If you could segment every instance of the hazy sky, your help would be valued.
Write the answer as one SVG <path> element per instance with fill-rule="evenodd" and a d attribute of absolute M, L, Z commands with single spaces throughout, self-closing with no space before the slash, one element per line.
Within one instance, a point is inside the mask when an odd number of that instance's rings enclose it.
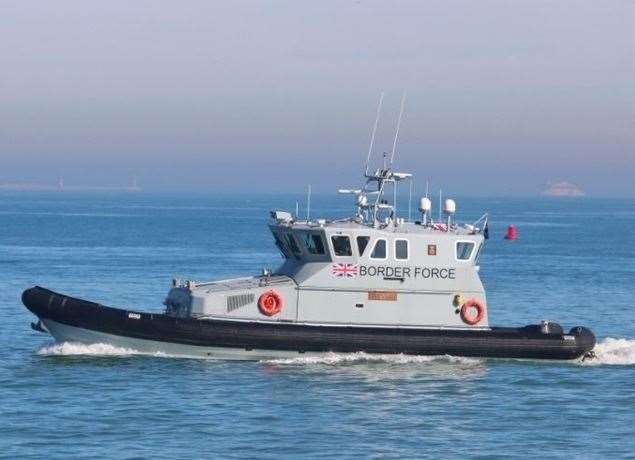
<path fill-rule="evenodd" d="M 331 192 L 336 185 L 355 185 L 359 179 L 380 92 L 386 91 L 385 107 L 377 141 L 377 151 L 390 150 L 402 89 L 408 93 L 396 165 L 455 194 L 535 194 L 548 180 L 566 179 L 580 184 L 592 195 L 635 196 L 635 0 L 415 1 L 273 1 L 269 2 L 203 1 L 0 1 L 0 182 L 22 180 L 56 182 L 60 173 L 68 183 L 124 183 L 135 173 L 145 189 L 243 189 L 256 191 L 297 190 L 310 182 L 318 192 Z"/>

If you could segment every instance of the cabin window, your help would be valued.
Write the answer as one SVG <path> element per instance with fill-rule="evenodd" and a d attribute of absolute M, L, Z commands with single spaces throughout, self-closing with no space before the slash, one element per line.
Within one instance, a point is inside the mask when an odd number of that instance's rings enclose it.
<path fill-rule="evenodd" d="M 469 260 L 471 256 L 475 244 L 472 242 L 456 242 L 456 258 L 459 260 Z"/>
<path fill-rule="evenodd" d="M 323 241 L 321 235 L 309 233 L 304 233 L 304 241 L 307 251 L 311 254 L 317 255 L 321 255 L 325 254 L 325 251 Z"/>
<path fill-rule="evenodd" d="M 357 242 L 358 250 L 360 258 L 364 253 L 365 250 L 368 245 L 370 238 L 369 236 L 357 236 L 356 240 Z"/>
<path fill-rule="evenodd" d="M 333 246 L 334 254 L 341 257 L 346 256 L 352 256 L 352 251 L 349 237 L 347 236 L 336 235 L 331 238 Z"/>
<path fill-rule="evenodd" d="M 275 243 L 284 258 L 289 258 L 290 255 L 282 240 L 280 238 L 278 234 L 274 234 L 274 237 Z"/>
<path fill-rule="evenodd" d="M 481 250 L 483 246 L 484 245 L 480 244 L 477 250 L 476 254 L 474 258 L 474 262 L 477 266 L 478 265 L 481 253 Z"/>
<path fill-rule="evenodd" d="M 387 247 L 386 240 L 384 239 L 378 239 L 376 242 L 372 252 L 370 256 L 371 259 L 385 259 L 387 256 Z"/>
<path fill-rule="evenodd" d="M 300 249 L 295 239 L 291 233 L 287 233 L 286 237 L 292 252 L 297 256 L 301 253 Z"/>
<path fill-rule="evenodd" d="M 395 258 L 399 260 L 407 260 L 408 258 L 408 240 L 402 239 L 399 239 L 395 240 Z"/>

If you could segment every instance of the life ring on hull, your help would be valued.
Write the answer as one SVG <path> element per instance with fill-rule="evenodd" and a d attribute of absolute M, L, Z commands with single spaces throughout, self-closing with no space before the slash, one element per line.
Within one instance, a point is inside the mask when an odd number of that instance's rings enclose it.
<path fill-rule="evenodd" d="M 461 318 L 463 322 L 469 325 L 476 325 L 484 318 L 485 314 L 485 305 L 478 300 L 474 299 L 468 299 L 463 305 L 460 312 Z M 476 315 L 471 314 L 473 309 L 476 309 Z"/>
<path fill-rule="evenodd" d="M 259 311 L 266 316 L 272 316 L 280 313 L 284 305 L 283 299 L 275 290 L 270 290 L 265 292 L 259 297 L 258 304 Z"/>

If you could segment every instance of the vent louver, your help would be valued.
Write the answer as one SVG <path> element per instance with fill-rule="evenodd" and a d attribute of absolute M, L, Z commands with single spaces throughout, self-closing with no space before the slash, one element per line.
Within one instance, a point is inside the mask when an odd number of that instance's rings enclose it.
<path fill-rule="evenodd" d="M 246 294 L 240 294 L 228 296 L 226 299 L 227 311 L 230 312 L 237 309 L 247 305 L 253 303 L 255 299 L 255 294 L 251 293 Z"/>

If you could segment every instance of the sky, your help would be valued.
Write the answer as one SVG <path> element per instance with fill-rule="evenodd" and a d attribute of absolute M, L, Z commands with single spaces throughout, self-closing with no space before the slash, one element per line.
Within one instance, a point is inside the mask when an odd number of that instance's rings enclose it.
<path fill-rule="evenodd" d="M 122 1 L 93 2 L 61 0 L 53 2 L 0 0 L 0 182 L 31 181 L 54 183 L 63 175 L 66 184 L 127 184 L 135 174 L 144 190 L 175 190 L 268 192 L 301 190 L 310 182 L 316 193 L 333 193 L 336 187 L 359 185 L 380 93 L 386 92 L 373 158 L 391 149 L 402 91 L 407 95 L 395 161 L 396 169 L 413 172 L 419 185 L 426 181 L 455 195 L 537 195 L 549 181 L 566 180 L 578 184 L 592 196 L 635 197 L 635 2 L 631 0 L 535 0 L 317 1 Z"/>

